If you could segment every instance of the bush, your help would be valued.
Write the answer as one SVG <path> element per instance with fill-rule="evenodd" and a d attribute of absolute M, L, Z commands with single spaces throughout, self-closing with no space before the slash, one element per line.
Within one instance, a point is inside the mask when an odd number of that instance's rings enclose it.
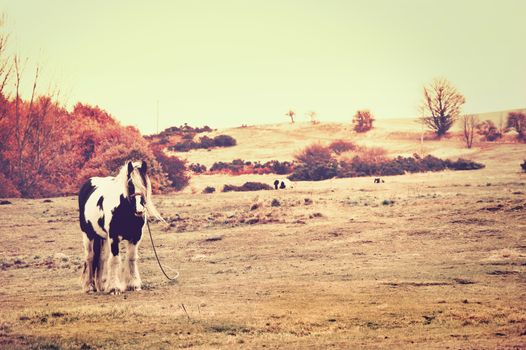
<path fill-rule="evenodd" d="M 480 169 L 485 167 L 485 165 L 480 163 L 475 162 L 461 158 L 457 159 L 459 160 L 453 162 L 453 161 L 446 160 L 447 168 L 454 170 L 475 170 Z"/>
<path fill-rule="evenodd" d="M 174 156 L 168 156 L 163 153 L 161 149 L 154 149 L 154 153 L 163 170 L 166 174 L 171 183 L 170 186 L 176 190 L 180 190 L 188 185 L 189 181 L 189 177 L 186 173 L 186 162 Z"/>
<path fill-rule="evenodd" d="M 208 194 L 214 193 L 217 190 L 214 187 L 208 186 L 203 189 L 203 193 Z"/>
<path fill-rule="evenodd" d="M 429 155 L 424 158 L 421 161 L 422 166 L 425 171 L 441 171 L 445 169 L 446 169 L 447 165 L 445 161 L 431 155 Z"/>
<path fill-rule="evenodd" d="M 199 145 L 200 148 L 204 148 L 207 149 L 216 146 L 214 139 L 211 138 L 207 136 L 204 136 L 200 138 Z"/>
<path fill-rule="evenodd" d="M 228 135 L 219 135 L 213 138 L 215 146 L 220 147 L 227 147 L 234 146 L 237 144 L 236 140 L 232 137 Z"/>
<path fill-rule="evenodd" d="M 503 136 L 502 134 L 491 120 L 486 120 L 476 125 L 477 133 L 482 136 L 484 140 L 489 141 L 495 141 Z"/>
<path fill-rule="evenodd" d="M 221 162 L 223 161 L 216 162 L 209 168 L 210 172 L 229 172 L 235 174 L 246 174 L 250 173 L 259 174 L 267 174 L 271 173 L 280 174 L 288 174 L 292 172 L 294 166 L 293 162 L 282 162 L 275 160 L 269 161 L 262 164 L 258 160 L 257 162 L 245 161 L 241 159 L 236 159 L 230 162 Z"/>
<path fill-rule="evenodd" d="M 373 128 L 374 116 L 367 110 L 360 110 L 359 109 L 353 118 L 354 130 L 359 133 L 366 132 Z"/>
<path fill-rule="evenodd" d="M 172 151 L 181 152 L 187 152 L 192 149 L 195 149 L 200 148 L 197 143 L 191 140 L 186 140 L 176 144 L 173 146 L 168 147 L 168 150 Z"/>
<path fill-rule="evenodd" d="M 191 170 L 193 172 L 198 174 L 206 172 L 207 169 L 205 165 L 202 165 L 198 163 L 193 163 L 189 165 L 189 170 Z"/>
<path fill-rule="evenodd" d="M 186 137 L 185 135 L 191 135 L 189 134 L 185 134 L 183 137 L 184 141 L 177 143 L 173 146 L 167 148 L 172 151 L 183 152 L 187 152 L 192 149 L 208 149 L 214 147 L 228 147 L 236 145 L 236 140 L 232 137 L 228 135 L 219 135 L 213 138 L 206 136 L 201 137 L 198 142 L 193 141 L 193 135 Z"/>
<path fill-rule="evenodd" d="M 507 128 L 510 129 L 515 129 L 518 135 L 517 136 L 520 142 L 521 141 L 526 141 L 526 114 L 521 112 L 510 112 L 508 115 L 507 124 Z"/>
<path fill-rule="evenodd" d="M 483 164 L 478 163 L 460 158 L 456 161 L 444 160 L 438 158 L 431 155 L 421 158 L 417 155 L 410 157 L 405 157 L 399 156 L 393 159 L 389 159 L 385 158 L 386 151 L 381 148 L 360 148 L 357 155 L 351 159 L 345 159 L 338 161 L 333 158 L 329 149 L 318 144 L 315 144 L 308 147 L 295 156 L 299 163 L 295 165 L 293 174 L 288 178 L 292 180 L 318 181 L 336 177 L 342 178 L 366 176 L 381 176 L 402 175 L 408 172 L 413 173 L 431 171 L 441 171 L 446 169 L 459 170 L 474 170 L 484 168 Z"/>
<path fill-rule="evenodd" d="M 357 146 L 353 143 L 349 141 L 341 140 L 335 140 L 327 147 L 331 150 L 336 154 L 340 155 L 342 153 L 349 151 L 356 150 Z"/>
<path fill-rule="evenodd" d="M 288 162 L 286 161 L 282 162 L 275 160 L 265 163 L 265 167 L 269 167 L 272 171 L 273 173 L 281 175 L 288 174 L 292 173 L 293 169 L 293 164 L 292 162 Z"/>
<path fill-rule="evenodd" d="M 337 175 L 338 164 L 337 160 L 333 158 L 331 150 L 318 144 L 314 144 L 307 147 L 295 156 L 299 164 L 295 166 L 293 174 L 288 179 L 295 181 L 301 180 L 314 181 L 318 181 L 332 178 Z"/>
<path fill-rule="evenodd" d="M 238 191 L 251 191 L 268 190 L 272 190 L 273 188 L 267 184 L 263 183 L 255 182 L 247 182 L 242 185 L 243 186 L 228 185 L 224 185 L 223 192 Z"/>

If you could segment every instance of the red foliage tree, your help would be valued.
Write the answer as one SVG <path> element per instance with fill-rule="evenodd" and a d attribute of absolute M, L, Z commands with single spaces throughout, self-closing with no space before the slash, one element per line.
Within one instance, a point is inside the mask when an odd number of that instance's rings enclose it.
<path fill-rule="evenodd" d="M 373 128 L 374 116 L 367 110 L 358 110 L 353 119 L 354 129 L 355 131 L 360 133 L 369 131 L 369 130 Z"/>

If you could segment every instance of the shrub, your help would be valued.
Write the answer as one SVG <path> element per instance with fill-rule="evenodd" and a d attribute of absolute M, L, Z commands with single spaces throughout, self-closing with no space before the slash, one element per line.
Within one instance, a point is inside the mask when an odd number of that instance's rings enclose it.
<path fill-rule="evenodd" d="M 208 186 L 203 189 L 203 193 L 208 194 L 214 193 L 216 190 L 215 188 L 211 186 Z"/>
<path fill-rule="evenodd" d="M 0 171 L 0 198 L 20 197 L 20 193 L 17 189 L 13 182 L 2 173 Z"/>
<path fill-rule="evenodd" d="M 337 174 L 338 164 L 337 160 L 333 158 L 331 150 L 318 144 L 314 144 L 307 147 L 295 156 L 299 164 L 295 166 L 293 174 L 288 179 L 295 181 L 299 180 L 318 181 L 335 177 Z"/>
<path fill-rule="evenodd" d="M 211 138 L 207 136 L 204 136 L 199 139 L 199 147 L 201 148 L 205 148 L 207 149 L 216 146 L 214 139 Z"/>
<path fill-rule="evenodd" d="M 183 152 L 187 152 L 192 149 L 195 149 L 200 148 L 197 143 L 191 140 L 186 140 L 176 144 L 173 146 L 168 147 L 168 150 L 172 151 Z"/>
<path fill-rule="evenodd" d="M 445 161 L 431 155 L 427 156 L 421 160 L 421 163 L 424 169 L 428 171 L 440 171 L 446 169 L 447 166 Z"/>
<path fill-rule="evenodd" d="M 357 146 L 353 143 L 349 141 L 341 140 L 335 140 L 327 147 L 333 152 L 339 155 L 342 153 L 349 151 L 356 150 Z"/>
<path fill-rule="evenodd" d="M 223 192 L 238 191 L 251 191 L 268 190 L 272 190 L 273 188 L 267 184 L 258 182 L 247 182 L 242 185 L 243 186 L 228 185 L 224 185 Z"/>
<path fill-rule="evenodd" d="M 173 146 L 167 148 L 172 151 L 183 152 L 187 152 L 192 149 L 208 149 L 214 147 L 228 147 L 236 145 L 236 141 L 233 137 L 226 135 L 219 135 L 213 138 L 206 136 L 201 137 L 198 142 L 193 141 L 193 134 L 191 137 L 187 137 L 183 136 L 184 141 L 177 143 Z M 184 135 L 189 135 L 188 133 Z"/>
<path fill-rule="evenodd" d="M 272 160 L 274 161 L 267 162 L 265 167 L 269 167 L 272 171 L 273 173 L 281 175 L 288 174 L 292 172 L 293 170 L 293 163 L 291 162 L 286 162 L 288 161 L 281 162 L 276 160 Z"/>
<path fill-rule="evenodd" d="M 186 173 L 186 162 L 174 156 L 167 156 L 162 150 L 158 149 L 154 149 L 154 153 L 158 162 L 160 163 L 163 170 L 166 174 L 171 183 L 170 186 L 176 190 L 180 190 L 188 185 L 189 181 L 189 177 Z"/>
<path fill-rule="evenodd" d="M 354 130 L 359 133 L 366 132 L 373 128 L 374 116 L 367 110 L 358 110 L 353 118 Z"/>
<path fill-rule="evenodd" d="M 422 159 L 411 157 L 398 157 L 394 159 L 384 161 L 379 163 L 367 161 L 356 155 L 352 160 L 342 160 L 339 164 L 337 176 L 341 178 L 349 177 L 368 176 L 380 176 L 401 175 L 407 172 L 416 173 L 416 172 L 439 171 L 446 169 L 459 170 L 474 170 L 484 168 L 483 164 L 478 163 L 460 158 L 456 161 L 444 160 L 432 156 L 428 156 Z"/>
<path fill-rule="evenodd" d="M 495 141 L 503 136 L 502 134 L 491 120 L 486 120 L 476 125 L 477 133 L 482 136 L 484 140 L 489 141 Z"/>
<path fill-rule="evenodd" d="M 205 165 L 202 165 L 198 163 L 193 163 L 189 165 L 189 170 L 191 170 L 193 172 L 198 174 L 206 172 L 207 169 Z"/>
<path fill-rule="evenodd" d="M 454 170 L 475 170 L 480 169 L 485 167 L 485 165 L 480 163 L 475 162 L 461 158 L 457 159 L 459 160 L 453 162 L 453 161 L 446 160 L 446 161 L 447 168 Z"/>
<path fill-rule="evenodd" d="M 220 147 L 227 147 L 234 146 L 237 144 L 236 140 L 232 137 L 228 135 L 219 135 L 213 138 L 215 146 Z"/>
<path fill-rule="evenodd" d="M 526 114 L 521 112 L 510 112 L 508 115 L 507 124 L 507 128 L 511 129 L 513 128 L 517 132 L 518 136 L 517 136 L 520 141 L 526 141 Z"/>
<path fill-rule="evenodd" d="M 238 160 L 235 165 L 233 160 L 233 162 L 221 162 L 223 161 L 216 162 L 211 166 L 209 170 L 212 172 L 218 171 L 222 171 L 227 170 L 233 173 L 239 173 L 243 171 L 244 167 L 244 163 L 242 160 Z"/>
<path fill-rule="evenodd" d="M 246 174 L 250 173 L 259 174 L 267 174 L 271 173 L 282 174 L 288 174 L 292 172 L 294 166 L 293 162 L 282 162 L 275 160 L 269 161 L 262 164 L 261 162 L 257 161 L 258 162 L 245 161 L 241 159 L 236 159 L 230 162 L 221 162 L 223 161 L 216 162 L 209 168 L 210 172 L 222 172 L 226 171 L 235 174 Z"/>

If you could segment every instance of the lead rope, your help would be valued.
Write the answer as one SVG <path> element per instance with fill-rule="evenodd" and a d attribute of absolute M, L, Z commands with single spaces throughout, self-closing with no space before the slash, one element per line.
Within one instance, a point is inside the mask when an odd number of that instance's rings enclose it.
<path fill-rule="evenodd" d="M 150 238 L 152 247 L 157 261 L 160 268 L 162 272 L 167 279 L 171 281 L 176 281 L 179 276 L 179 272 L 177 271 L 175 276 L 173 277 L 169 277 L 162 266 L 155 247 L 153 239 L 148 220 L 148 217 L 146 217 L 146 222 Z"/>

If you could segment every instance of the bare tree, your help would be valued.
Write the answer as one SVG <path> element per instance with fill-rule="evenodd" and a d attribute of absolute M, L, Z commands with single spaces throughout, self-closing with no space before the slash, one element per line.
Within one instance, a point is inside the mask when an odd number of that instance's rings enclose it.
<path fill-rule="evenodd" d="M 525 141 L 526 139 L 526 114 L 522 112 L 518 111 L 514 111 L 516 112 L 510 112 L 508 115 L 507 124 L 507 128 L 511 130 L 511 129 L 515 129 L 518 135 L 517 136 L 520 141 Z"/>
<path fill-rule="evenodd" d="M 289 117 L 290 117 L 292 125 L 295 121 L 294 120 L 294 116 L 297 114 L 292 110 L 290 110 L 286 113 L 284 114 Z"/>
<path fill-rule="evenodd" d="M 473 141 L 476 127 L 478 123 L 478 117 L 475 115 L 465 115 L 462 117 L 463 125 L 463 138 L 466 144 L 467 148 L 471 148 L 473 144 Z"/>
<path fill-rule="evenodd" d="M 421 104 L 420 109 L 422 115 L 421 122 L 436 133 L 440 137 L 446 134 L 460 114 L 462 105 L 466 102 L 463 95 L 459 93 L 451 83 L 445 79 L 436 79 L 428 86 L 424 86 L 424 98 Z"/>
<path fill-rule="evenodd" d="M 9 131 L 5 125 L 5 121 L 7 117 L 8 109 L 8 102 L 9 96 L 7 96 L 5 90 L 8 83 L 10 79 L 13 67 L 10 59 L 6 55 L 6 48 L 8 36 L 0 32 L 0 151 L 5 147 L 6 139 L 9 135 Z M 4 16 L 0 15 L 0 28 L 3 24 L 3 17 Z"/>
<path fill-rule="evenodd" d="M 317 124 L 320 122 L 317 119 L 317 112 L 313 111 L 310 111 L 305 114 L 310 118 L 310 122 L 313 124 Z"/>
<path fill-rule="evenodd" d="M 10 171 L 23 197 L 30 196 L 33 185 L 45 174 L 53 160 L 49 155 L 54 153 L 54 148 L 60 146 L 56 143 L 57 135 L 65 125 L 60 121 L 66 112 L 59 108 L 56 100 L 57 94 L 49 93 L 45 95 L 37 96 L 37 87 L 40 76 L 40 67 L 36 67 L 30 98 L 28 102 L 24 102 L 20 94 L 20 90 L 22 75 L 22 70 L 19 57 L 15 56 L 13 60 L 14 74 L 14 122 L 10 133 L 14 140 L 13 151 L 15 155 L 14 162 L 12 162 Z"/>

